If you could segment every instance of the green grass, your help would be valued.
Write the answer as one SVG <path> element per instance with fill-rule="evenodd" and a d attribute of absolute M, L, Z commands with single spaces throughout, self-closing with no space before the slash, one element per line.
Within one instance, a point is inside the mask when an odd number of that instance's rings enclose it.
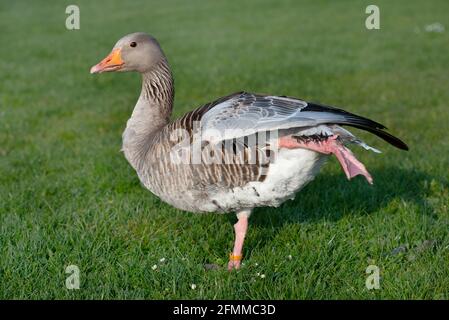
<path fill-rule="evenodd" d="M 381 31 L 369 31 L 364 28 L 366 1 L 153 1 L 110 1 L 99 3 L 85 0 L 76 1 L 81 10 L 81 30 L 65 30 L 65 7 L 75 1 L 4 1 L 0 3 L 1 48 L 0 53 L 0 298 L 39 299 L 183 298 L 276 299 L 346 298 L 365 299 L 449 299 L 449 143 L 447 138 L 449 118 L 449 21 L 447 1 L 375 1 L 381 10 Z M 105 56 L 119 37 L 134 31 L 148 31 L 159 39 L 171 63 L 176 81 L 175 117 L 225 94 L 241 90 L 293 96 L 334 105 L 379 121 L 409 144 L 411 152 L 400 152 L 370 134 L 359 133 L 369 143 L 383 151 L 381 155 L 354 150 L 374 176 L 375 184 L 371 187 L 360 177 L 348 182 L 335 159 L 329 162 L 315 181 L 282 207 L 257 209 L 251 219 L 245 250 L 245 265 L 240 271 L 229 273 L 224 268 L 233 240 L 234 215 L 199 215 L 175 210 L 144 189 L 121 153 L 121 134 L 139 93 L 141 80 L 137 74 L 89 75 L 89 67 Z M 81 289 L 72 291 L 65 288 L 65 267 L 73 263 L 81 269 Z M 365 270 L 372 263 L 381 269 L 380 290 L 365 289 Z M 424 25 L 440 21 L 447 29 L 442 33 L 424 32 Z M 204 270 L 207 263 L 221 265 L 219 270 Z"/>

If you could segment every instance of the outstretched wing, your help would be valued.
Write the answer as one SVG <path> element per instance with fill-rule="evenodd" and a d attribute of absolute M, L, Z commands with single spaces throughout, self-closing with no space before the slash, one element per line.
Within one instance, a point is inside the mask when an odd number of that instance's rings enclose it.
<path fill-rule="evenodd" d="M 289 97 L 266 96 L 242 92 L 230 96 L 226 99 L 222 99 L 206 112 L 201 116 L 201 135 L 204 140 L 225 140 L 253 134 L 257 132 L 279 130 L 293 128 L 304 128 L 317 126 L 321 124 L 330 124 L 347 125 L 363 129 L 375 134 L 391 144 L 401 149 L 408 150 L 407 146 L 402 141 L 386 132 L 384 126 L 374 121 L 337 108 L 312 103 Z"/>

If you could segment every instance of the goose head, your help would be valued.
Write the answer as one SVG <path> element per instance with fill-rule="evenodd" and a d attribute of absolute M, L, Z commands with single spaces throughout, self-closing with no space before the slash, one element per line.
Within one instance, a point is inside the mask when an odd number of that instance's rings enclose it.
<path fill-rule="evenodd" d="M 140 32 L 129 34 L 121 38 L 114 46 L 110 54 L 97 64 L 90 69 L 90 74 L 97 73 L 117 71 L 123 72 L 126 71 L 136 71 L 142 73 L 149 71 L 161 61 L 165 59 L 165 57 L 161 49 L 159 44 L 155 38 L 145 33 Z"/>

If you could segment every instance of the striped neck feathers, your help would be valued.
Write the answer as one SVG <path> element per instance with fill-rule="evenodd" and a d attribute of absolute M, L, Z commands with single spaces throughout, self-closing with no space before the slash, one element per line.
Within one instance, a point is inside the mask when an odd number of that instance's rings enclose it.
<path fill-rule="evenodd" d="M 174 96 L 174 84 L 172 74 L 165 58 L 160 63 L 150 70 L 142 74 L 142 88 L 141 93 L 130 119 L 128 120 L 126 128 L 123 134 L 123 149 L 125 156 L 134 168 L 139 171 L 144 163 L 144 159 L 153 140 L 154 135 L 169 122 L 170 116 L 172 111 Z"/>

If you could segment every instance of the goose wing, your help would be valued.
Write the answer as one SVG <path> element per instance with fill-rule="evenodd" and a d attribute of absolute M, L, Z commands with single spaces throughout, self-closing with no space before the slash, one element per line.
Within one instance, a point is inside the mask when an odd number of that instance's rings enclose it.
<path fill-rule="evenodd" d="M 269 131 L 296 128 L 305 128 L 317 126 L 321 124 L 330 124 L 347 125 L 368 131 L 378 136 L 399 149 L 409 150 L 407 145 L 399 139 L 384 131 L 385 127 L 379 123 L 337 108 L 308 102 L 295 98 L 283 96 L 267 96 L 243 92 L 240 92 L 219 100 L 211 104 L 207 111 L 201 116 L 201 135 L 203 140 L 218 141 L 242 137 L 263 131 Z"/>

